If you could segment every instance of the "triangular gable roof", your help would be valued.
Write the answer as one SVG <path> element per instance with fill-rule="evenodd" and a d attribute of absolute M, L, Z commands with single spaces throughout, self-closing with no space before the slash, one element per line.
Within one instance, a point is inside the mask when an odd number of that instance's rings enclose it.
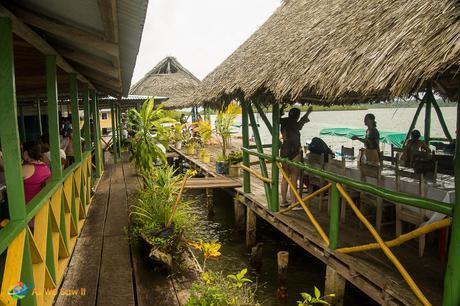
<path fill-rule="evenodd" d="M 193 74 L 179 63 L 175 57 L 167 57 L 161 61 L 130 89 L 130 94 L 152 96 L 162 96 L 170 98 L 167 103 L 169 108 L 176 107 L 185 107 L 189 105 L 185 102 L 190 96 L 190 98 L 200 82 Z M 179 101 L 180 100 L 182 102 L 177 104 L 173 101 Z"/>

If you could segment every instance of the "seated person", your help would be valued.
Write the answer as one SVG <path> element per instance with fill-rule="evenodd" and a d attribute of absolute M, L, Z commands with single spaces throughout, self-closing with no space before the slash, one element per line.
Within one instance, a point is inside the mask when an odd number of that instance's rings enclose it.
<path fill-rule="evenodd" d="M 420 140 L 421 135 L 420 131 L 414 129 L 411 133 L 411 138 L 407 140 L 403 148 L 403 151 L 401 155 L 400 159 L 404 161 L 406 166 L 411 166 L 413 162 L 412 158 L 413 160 L 414 155 L 416 155 L 420 152 L 424 153 L 428 153 L 430 152 L 430 148 L 429 147 L 425 142 Z"/>
<path fill-rule="evenodd" d="M 308 146 L 308 150 L 312 153 L 317 154 L 324 154 L 324 161 L 328 163 L 328 159 L 329 155 L 333 158 L 335 158 L 335 155 L 327 144 L 322 139 L 318 137 L 313 137 L 315 138 L 312 138 L 311 142 Z"/>
<path fill-rule="evenodd" d="M 43 157 L 43 161 L 50 166 L 51 161 L 50 148 L 49 139 L 49 135 L 50 134 L 46 133 L 41 136 L 41 146 Z M 64 167 L 66 164 L 67 160 L 65 151 L 62 149 L 60 149 L 60 153 L 61 163 Z"/>
<path fill-rule="evenodd" d="M 41 145 L 36 142 L 26 142 L 23 147 L 23 157 L 24 163 L 22 167 L 22 172 L 24 184 L 25 199 L 27 203 L 42 189 L 50 178 L 51 174 L 50 170 L 47 164 L 43 161 L 43 157 Z"/>

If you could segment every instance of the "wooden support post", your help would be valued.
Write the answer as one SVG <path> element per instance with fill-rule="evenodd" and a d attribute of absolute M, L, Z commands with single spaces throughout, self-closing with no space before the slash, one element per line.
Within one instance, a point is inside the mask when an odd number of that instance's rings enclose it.
<path fill-rule="evenodd" d="M 251 248 L 251 257 L 250 261 L 251 265 L 257 269 L 258 271 L 262 267 L 263 261 L 263 245 L 265 245 L 261 242 L 260 242 L 255 245 L 255 246 Z"/>
<path fill-rule="evenodd" d="M 252 107 L 248 107 L 248 112 L 252 129 L 255 140 L 257 146 L 257 150 L 259 153 L 263 153 L 263 149 L 260 135 L 258 130 L 257 123 L 255 119 L 254 114 L 252 110 Z M 271 207 L 271 198 L 272 196 L 271 191 L 271 187 L 269 183 L 264 182 L 265 196 L 266 194 L 267 202 L 268 206 Z M 260 169 L 263 177 L 268 177 L 268 173 L 266 165 L 265 160 L 260 157 L 259 158 Z"/>
<path fill-rule="evenodd" d="M 71 105 L 72 119 L 72 127 L 73 141 L 72 146 L 73 144 L 74 157 L 76 164 L 82 160 L 82 150 L 80 130 L 79 106 L 78 99 L 78 86 L 77 77 L 75 73 L 71 73 L 69 76 L 70 90 L 69 88 L 70 94 Z"/>
<path fill-rule="evenodd" d="M 208 214 L 209 216 L 213 216 L 214 214 L 214 204 L 213 193 L 213 189 L 207 188 L 206 189 L 206 194 L 207 204 Z"/>
<path fill-rule="evenodd" d="M 427 91 L 426 96 L 427 94 L 427 98 L 425 101 L 425 111 L 424 132 L 424 140 L 429 146 L 431 132 L 430 134 L 431 124 L 431 106 L 432 101 L 431 96 L 433 95 L 432 92 L 431 85 L 427 85 Z"/>
<path fill-rule="evenodd" d="M 92 104 L 93 114 L 94 136 L 95 157 L 96 173 L 96 177 L 101 177 L 102 173 L 102 165 L 103 161 L 101 160 L 102 152 L 101 154 L 100 138 L 99 115 L 99 111 L 97 103 L 97 96 L 95 92 L 93 94 Z"/>
<path fill-rule="evenodd" d="M 234 206 L 235 224 L 235 228 L 238 230 L 244 230 L 245 226 L 245 221 L 246 207 L 240 200 L 238 195 L 236 195 L 234 201 Z"/>
<path fill-rule="evenodd" d="M 430 97 L 431 99 L 432 105 L 435 110 L 436 113 L 441 126 L 443 130 L 445 136 L 449 142 L 452 142 L 452 137 L 449 131 L 445 121 L 441 110 L 433 94 L 431 93 Z"/>
<path fill-rule="evenodd" d="M 121 143 L 122 145 L 121 138 L 121 131 L 122 127 L 121 118 L 121 109 L 118 103 L 117 108 L 117 129 L 118 149 L 119 155 L 121 159 Z M 118 100 L 121 101 L 121 100 L 122 99 Z"/>
<path fill-rule="evenodd" d="M 279 170 L 276 164 L 276 159 L 279 155 L 279 132 L 280 110 L 280 105 L 276 102 L 272 107 L 272 120 L 273 124 L 272 131 L 272 168 L 271 173 L 272 177 L 271 196 L 271 201 L 269 207 L 271 211 L 276 212 L 279 210 Z"/>
<path fill-rule="evenodd" d="M 113 157 L 114 163 L 117 163 L 117 151 L 118 153 L 117 144 L 116 130 L 115 117 L 116 119 L 115 112 L 115 104 L 113 100 L 112 99 L 111 106 L 111 112 L 112 130 L 112 147 Z"/>
<path fill-rule="evenodd" d="M 455 193 L 456 195 L 453 213 L 453 222 L 451 230 L 451 235 L 449 247 L 447 268 L 445 274 L 444 283 L 443 306 L 456 305 L 460 305 L 460 195 L 460 170 L 460 145 L 459 141 L 460 137 L 460 102 L 457 105 L 457 115 L 456 144 L 454 161 L 455 183 Z"/>
<path fill-rule="evenodd" d="M 91 137 L 90 116 L 90 111 L 89 92 L 89 88 L 88 83 L 84 85 L 83 95 L 84 115 L 84 129 L 83 134 L 84 132 L 85 146 L 85 151 L 87 151 L 91 152 L 91 143 L 92 145 Z"/>
<path fill-rule="evenodd" d="M 50 146 L 51 167 L 52 179 L 54 180 L 58 180 L 62 178 L 62 167 L 60 153 L 60 144 L 59 121 L 57 91 L 56 57 L 55 55 L 47 55 L 46 58 L 47 86 L 48 110 L 48 126 Z"/>
<path fill-rule="evenodd" d="M 21 135 L 21 139 L 24 144 L 27 140 L 26 133 L 25 121 L 24 114 L 24 108 L 21 104 L 20 109 L 20 115 Z"/>
<path fill-rule="evenodd" d="M 427 94 L 425 94 L 418 107 L 415 114 L 405 138 L 404 143 L 410 138 L 410 135 L 412 131 L 415 127 L 417 121 L 421 111 L 425 103 L 426 97 L 427 99 Z"/>
<path fill-rule="evenodd" d="M 285 251 L 279 251 L 277 254 L 278 276 L 278 281 L 277 298 L 280 300 L 286 300 L 287 298 L 287 272 L 289 261 L 289 252 Z"/>
<path fill-rule="evenodd" d="M 248 128 L 249 124 L 248 111 L 248 105 L 249 103 L 245 100 L 243 101 L 242 102 L 242 130 L 243 144 L 243 148 L 249 149 L 249 132 Z M 250 173 L 245 171 L 243 173 L 243 190 L 246 194 L 251 192 L 250 179 Z M 243 151 L 243 165 L 247 167 L 251 166 L 250 165 L 250 157 L 248 152 Z"/>
<path fill-rule="evenodd" d="M 331 267 L 327 264 L 326 271 L 325 290 L 324 294 L 326 295 L 333 294 L 336 296 L 332 297 L 326 297 L 327 300 L 331 305 L 342 306 L 344 301 L 345 288 L 346 284 L 346 279 L 343 277 L 336 271 Z"/>
<path fill-rule="evenodd" d="M 41 110 L 41 105 L 40 98 L 38 97 L 36 97 L 37 109 L 38 125 L 40 136 L 43 135 L 42 117 Z"/>
<path fill-rule="evenodd" d="M 14 221 L 24 219 L 26 214 L 21 162 L 22 162 L 19 141 L 19 131 L 17 121 L 17 106 L 15 86 L 15 76 L 13 46 L 13 38 L 11 20 L 4 17 L 0 19 L 0 59 L 0 138 L 2 142 L 3 159 L 3 163 L 6 185 L 8 186 L 7 191 L 7 195 L 10 203 L 14 203 L 14 205 L 8 205 L 9 209 L 10 219 Z"/>
<path fill-rule="evenodd" d="M 253 211 L 248 207 L 247 209 L 246 222 L 246 243 L 247 247 L 251 247 L 256 244 L 256 226 L 257 216 L 255 212 Z"/>

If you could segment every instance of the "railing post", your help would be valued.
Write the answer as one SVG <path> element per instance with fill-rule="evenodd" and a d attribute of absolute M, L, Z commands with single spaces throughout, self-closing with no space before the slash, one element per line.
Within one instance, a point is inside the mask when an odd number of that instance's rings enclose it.
<path fill-rule="evenodd" d="M 93 112 L 94 134 L 94 140 L 95 154 L 96 176 L 100 177 L 102 173 L 102 168 L 101 163 L 102 165 L 101 156 L 100 137 L 99 116 L 99 112 L 97 102 L 97 96 L 95 92 L 93 94 L 92 104 Z"/>
<path fill-rule="evenodd" d="M 335 250 L 338 245 L 339 228 L 340 220 L 340 204 L 341 206 L 340 198 L 336 183 L 332 181 L 332 185 L 329 191 L 331 199 L 330 217 L 329 238 L 329 248 Z"/>
<path fill-rule="evenodd" d="M 0 139 L 2 143 L 3 159 L 3 164 L 7 189 L 7 195 L 10 203 L 14 203 L 14 205 L 9 205 L 9 209 L 10 219 L 14 221 L 24 219 L 26 214 L 21 162 L 21 158 L 19 140 L 19 132 L 17 120 L 17 107 L 15 87 L 15 71 L 14 66 L 13 43 L 11 20 L 4 17 L 0 19 L 0 59 Z"/>
<path fill-rule="evenodd" d="M 272 136 L 272 172 L 271 170 L 272 178 L 271 197 L 270 210 L 275 212 L 279 210 L 279 169 L 276 164 L 276 159 L 279 154 L 279 129 L 280 111 L 280 107 L 278 103 L 275 103 L 272 108 L 272 122 L 273 124 L 271 128 Z"/>
<path fill-rule="evenodd" d="M 49 139 L 51 162 L 50 160 L 52 177 L 53 180 L 58 180 L 62 178 L 62 168 L 60 152 L 60 132 L 58 108 L 57 91 L 56 55 L 46 55 L 47 89 L 48 111 L 48 123 Z"/>
<path fill-rule="evenodd" d="M 84 129 L 83 134 L 84 132 L 85 146 L 85 151 L 87 151 L 91 152 L 91 142 L 92 144 L 91 137 L 90 114 L 89 90 L 89 88 L 88 84 L 84 85 L 83 96 L 84 116 Z"/>
<path fill-rule="evenodd" d="M 460 145 L 459 141 L 460 131 L 460 102 L 457 105 L 457 122 L 456 145 L 454 161 L 455 179 L 455 204 L 453 210 L 453 220 L 451 232 L 451 237 L 449 247 L 447 268 L 445 272 L 443 306 L 460 305 L 460 195 Z"/>
<path fill-rule="evenodd" d="M 242 130 L 243 144 L 243 148 L 249 149 L 249 132 L 248 125 L 249 127 L 248 112 L 248 105 L 249 103 L 245 100 L 243 100 L 241 104 L 242 104 Z M 243 190 L 246 194 L 251 192 L 250 179 L 250 173 L 246 171 L 243 171 Z M 250 158 L 249 154 L 245 151 L 243 151 L 243 165 L 247 167 L 249 167 L 250 163 Z"/>
<path fill-rule="evenodd" d="M 111 106 L 111 113 L 112 137 L 112 148 L 114 163 L 117 163 L 117 151 L 118 153 L 117 144 L 117 139 L 116 134 L 117 134 L 116 130 L 115 119 L 116 118 L 115 113 L 115 103 L 112 99 Z"/>
<path fill-rule="evenodd" d="M 76 74 L 72 72 L 69 76 L 70 90 L 71 109 L 72 115 L 72 126 L 73 144 L 72 142 L 73 147 L 75 163 L 81 162 L 82 158 L 82 149 L 81 144 L 80 125 L 79 110 L 78 95 L 78 88 Z"/>

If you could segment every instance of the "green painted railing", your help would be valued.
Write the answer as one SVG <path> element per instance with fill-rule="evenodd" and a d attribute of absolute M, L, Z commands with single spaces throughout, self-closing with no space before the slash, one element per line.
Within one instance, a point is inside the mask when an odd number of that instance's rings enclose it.
<path fill-rule="evenodd" d="M 278 157 L 277 160 L 282 163 L 290 165 L 322 177 L 330 181 L 343 184 L 357 190 L 372 194 L 387 200 L 416 207 L 430 210 L 452 216 L 452 205 L 442 202 L 418 197 L 398 192 L 391 191 L 384 188 L 367 183 L 352 179 L 330 172 L 310 166 L 311 165 L 291 161 L 287 159 Z M 252 151 L 246 148 L 242 148 L 243 151 L 251 155 L 259 157 L 266 160 L 271 160 L 272 158 L 270 155 Z"/>

